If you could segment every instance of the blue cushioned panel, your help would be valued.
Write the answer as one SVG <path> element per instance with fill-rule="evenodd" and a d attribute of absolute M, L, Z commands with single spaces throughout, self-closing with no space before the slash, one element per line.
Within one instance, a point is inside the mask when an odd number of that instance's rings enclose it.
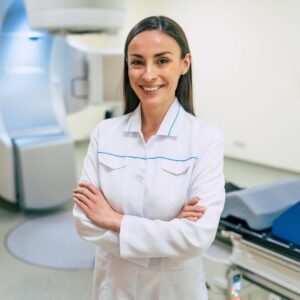
<path fill-rule="evenodd" d="M 295 204 L 274 220 L 272 228 L 272 234 L 275 236 L 292 243 L 298 246 L 300 246 L 300 200 L 299 201 L 299 202 Z M 299 199 L 300 199 L 300 195 L 299 194 Z"/>
<path fill-rule="evenodd" d="M 278 182 L 251 187 L 241 190 L 231 192 L 226 195 L 225 207 L 222 213 L 222 218 L 226 218 L 230 216 L 245 221 L 252 230 L 264 230 L 271 227 L 274 220 L 278 217 L 290 207 L 297 203 L 300 199 L 300 180 L 296 178 L 290 178 Z"/>

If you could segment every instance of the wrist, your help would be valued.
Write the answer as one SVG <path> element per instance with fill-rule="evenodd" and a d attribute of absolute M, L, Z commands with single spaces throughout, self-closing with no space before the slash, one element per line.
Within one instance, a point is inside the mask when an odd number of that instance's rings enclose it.
<path fill-rule="evenodd" d="M 116 213 L 116 215 L 113 221 L 112 228 L 110 229 L 116 232 L 120 232 L 121 225 L 123 217 L 123 215 L 119 213 Z"/>

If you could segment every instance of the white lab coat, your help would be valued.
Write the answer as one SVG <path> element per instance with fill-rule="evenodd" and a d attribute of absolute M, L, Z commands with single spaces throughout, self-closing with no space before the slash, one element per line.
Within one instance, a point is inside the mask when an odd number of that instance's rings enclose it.
<path fill-rule="evenodd" d="M 101 300 L 207 300 L 207 294 L 202 264 L 201 255 L 210 245 L 214 239 L 225 198 L 223 168 L 223 138 L 218 128 L 199 119 L 186 112 L 176 98 L 168 111 L 156 135 L 151 137 L 145 144 L 141 131 L 141 117 L 140 106 L 133 112 L 123 116 L 102 121 L 93 132 L 84 165 L 81 181 L 88 181 L 100 188 L 114 209 L 124 214 L 119 234 L 102 228 L 93 224 L 75 204 L 73 212 L 78 232 L 81 237 L 97 245 L 96 261 L 94 273 L 94 299 Z M 208 207 L 204 215 L 197 223 L 176 217 L 186 201 L 197 196 L 202 198 L 199 204 Z"/>

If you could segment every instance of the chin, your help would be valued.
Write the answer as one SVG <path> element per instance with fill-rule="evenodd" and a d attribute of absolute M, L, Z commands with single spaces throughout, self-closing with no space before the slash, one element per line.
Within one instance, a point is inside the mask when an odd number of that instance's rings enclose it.
<path fill-rule="evenodd" d="M 141 98 L 143 99 L 139 101 L 143 104 L 142 105 L 152 106 L 154 107 L 159 105 L 163 103 L 163 101 L 159 99 L 155 98 Z"/>

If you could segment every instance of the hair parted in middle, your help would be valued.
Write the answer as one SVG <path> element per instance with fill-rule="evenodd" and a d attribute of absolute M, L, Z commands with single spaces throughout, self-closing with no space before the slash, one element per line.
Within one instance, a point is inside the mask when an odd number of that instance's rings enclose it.
<path fill-rule="evenodd" d="M 173 38 L 179 46 L 181 51 L 181 59 L 185 58 L 186 54 L 190 53 L 188 42 L 185 34 L 182 28 L 173 20 L 164 16 L 151 16 L 142 20 L 132 28 L 128 35 L 125 43 L 124 52 L 123 81 L 123 94 L 125 105 L 124 114 L 134 111 L 140 101 L 131 86 L 128 73 L 128 64 L 127 60 L 128 56 L 128 47 L 132 39 L 141 32 L 152 30 L 158 30 Z M 190 64 L 188 72 L 180 77 L 178 83 L 175 94 L 181 104 L 186 111 L 194 115 L 192 83 L 192 68 Z"/>

